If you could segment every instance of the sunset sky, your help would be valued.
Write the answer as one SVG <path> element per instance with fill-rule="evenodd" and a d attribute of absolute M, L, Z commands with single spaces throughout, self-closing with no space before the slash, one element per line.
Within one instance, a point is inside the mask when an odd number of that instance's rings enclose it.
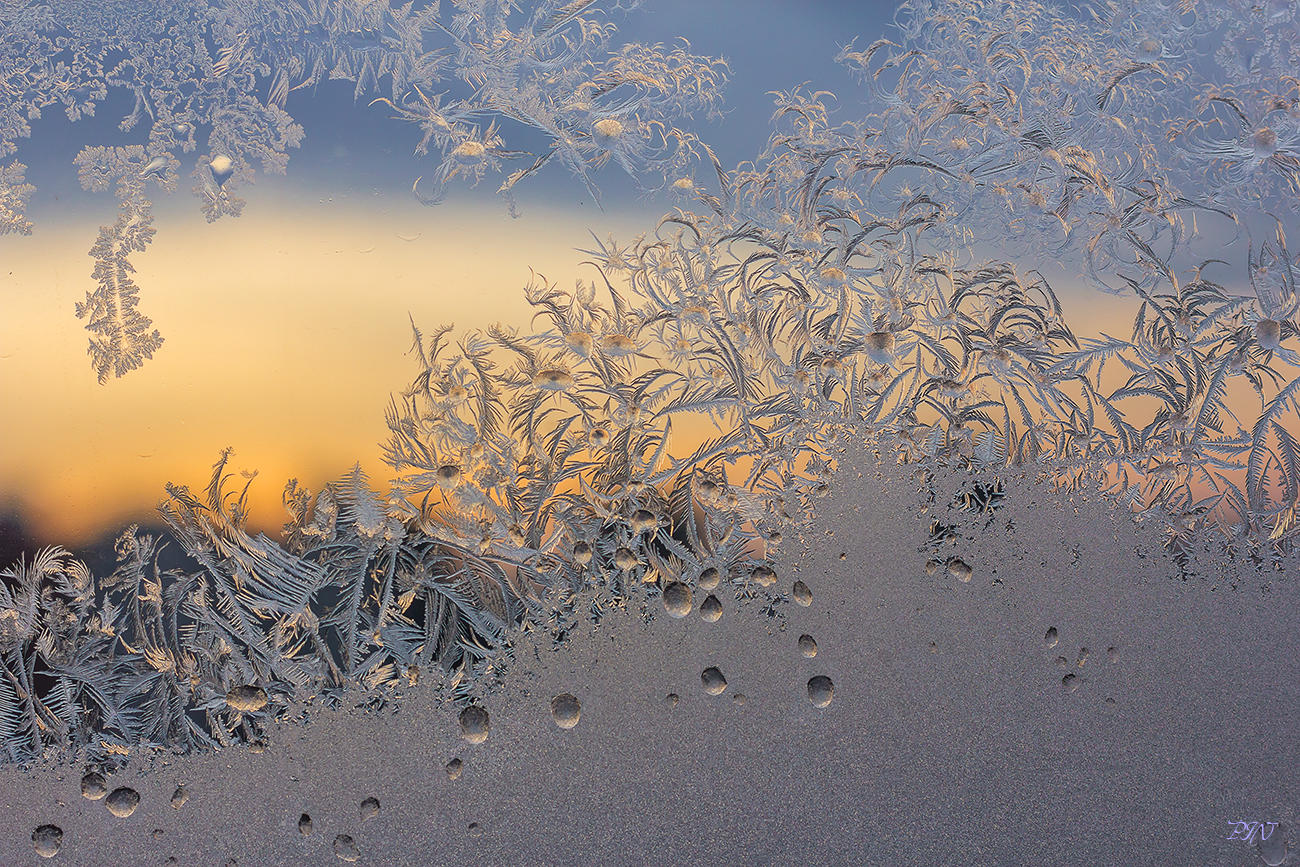
<path fill-rule="evenodd" d="M 409 314 L 424 329 L 452 321 L 463 330 L 500 322 L 526 327 L 530 315 L 521 294 L 532 270 L 565 288 L 594 273 L 579 266 L 592 231 L 625 241 L 650 230 L 674 202 L 666 197 L 638 197 L 628 179 L 612 168 L 601 173 L 602 211 L 574 178 L 554 166 L 520 191 L 521 219 L 511 219 L 489 180 L 435 208 L 423 208 L 410 194 L 411 180 L 434 169 L 431 160 L 411 155 L 419 132 L 391 119 L 385 107 L 353 102 L 351 86 L 334 82 L 292 97 L 288 109 L 308 130 L 302 148 L 292 153 L 287 177 L 263 177 L 238 193 L 249 201 L 242 217 L 206 224 L 187 187 L 195 154 L 182 154 L 182 189 L 155 202 L 157 236 L 149 249 L 132 257 L 143 310 L 167 340 L 152 362 L 123 378 L 98 385 L 86 354 L 87 335 L 73 308 L 92 287 L 90 250 L 99 226 L 115 219 L 113 196 L 81 192 L 72 160 L 84 144 L 128 144 L 141 138 L 114 126 L 131 105 L 109 101 L 94 119 L 73 124 L 51 110 L 17 154 L 37 190 L 28 215 L 37 225 L 33 236 L 0 236 L 0 493 L 0 513 L 19 514 L 39 542 L 75 545 L 134 521 L 150 520 L 169 480 L 201 489 L 222 447 L 236 449 L 231 468 L 261 471 L 252 491 L 253 525 L 274 531 L 284 520 L 280 491 L 291 476 L 314 488 L 360 461 L 379 487 L 390 477 L 379 459 L 386 404 L 414 375 Z M 847 115 L 864 94 L 831 59 L 855 35 L 868 40 L 882 34 L 890 4 L 821 3 L 816 15 L 770 0 L 745 4 L 746 28 L 730 27 L 737 3 L 697 4 L 671 0 L 633 11 L 625 27 L 646 42 L 687 35 L 695 52 L 725 56 L 731 66 L 726 118 L 696 124 L 727 167 L 758 155 L 768 135 L 772 91 L 802 84 L 836 91 Z M 1126 333 L 1134 303 L 1075 288 L 1056 280 L 1076 334 Z M 769 48 L 777 40 L 795 64 L 772 64 Z"/>

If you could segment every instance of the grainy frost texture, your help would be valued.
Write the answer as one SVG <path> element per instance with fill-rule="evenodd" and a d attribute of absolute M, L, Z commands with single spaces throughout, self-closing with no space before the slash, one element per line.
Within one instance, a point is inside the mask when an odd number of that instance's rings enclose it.
<path fill-rule="evenodd" d="M 40 153 L 42 112 L 60 107 L 74 135 L 97 110 L 129 112 L 62 168 L 88 192 L 113 192 L 118 210 L 90 249 L 92 286 L 72 309 L 87 325 L 92 373 L 108 389 L 145 381 L 167 355 L 132 275 L 157 232 L 154 198 L 176 192 L 184 164 L 205 221 L 240 216 L 257 174 L 281 174 L 310 131 L 311 103 L 332 80 L 426 165 L 408 194 L 449 221 L 489 176 L 515 217 L 525 181 L 569 186 L 599 206 L 601 183 L 632 183 L 663 216 L 619 240 L 593 214 L 580 277 L 525 277 L 530 325 L 410 323 L 411 379 L 387 400 L 384 483 L 360 464 L 327 485 L 285 484 L 286 523 L 272 536 L 249 523 L 254 476 L 221 450 L 201 490 L 167 482 L 156 528 L 128 525 L 105 568 L 58 545 L 33 546 L 0 573 L 0 803 L 16 820 L 0 838 L 1 861 L 302 863 L 586 863 L 616 859 L 703 863 L 1284 863 L 1295 856 L 1300 558 L 1300 263 L 1288 239 L 1300 236 L 1300 10 L 1282 0 L 1123 0 L 1066 5 L 1008 0 L 909 0 L 879 9 L 892 23 L 819 46 L 839 76 L 834 94 L 795 68 L 773 101 L 767 136 L 727 163 L 719 146 L 729 63 L 692 50 L 687 27 L 672 44 L 632 39 L 657 4 L 606 0 L 243 0 L 100 3 L 5 0 L 1 5 L 0 227 L 6 245 L 40 230 L 23 152 Z M 836 10 L 814 5 L 792 19 L 808 26 Z"/>

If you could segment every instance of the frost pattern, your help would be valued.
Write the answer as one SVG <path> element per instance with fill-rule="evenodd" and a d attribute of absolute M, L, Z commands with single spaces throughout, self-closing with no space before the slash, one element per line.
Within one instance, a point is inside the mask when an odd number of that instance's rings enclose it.
<path fill-rule="evenodd" d="M 251 738 L 294 697 L 336 699 L 358 686 L 379 703 L 428 670 L 443 672 L 453 698 L 474 698 L 508 667 L 515 631 L 542 631 L 560 641 L 579 619 L 634 605 L 647 617 L 667 585 L 724 582 L 737 597 L 780 611 L 769 547 L 829 489 L 843 437 L 861 437 L 902 461 L 990 470 L 1013 466 L 1069 489 L 1098 485 L 1142 519 L 1158 522 L 1178 563 L 1205 542 L 1261 562 L 1295 556 L 1300 535 L 1300 354 L 1290 152 L 1295 95 L 1270 58 L 1294 42 L 1258 40 L 1236 22 L 1267 13 L 1270 27 L 1293 23 L 1285 7 L 1134 2 L 1097 7 L 1082 21 L 1033 3 L 916 0 L 901 19 L 899 39 L 840 54 L 862 77 L 871 112 L 835 120 L 827 93 L 799 89 L 777 94 L 773 134 L 757 158 L 728 171 L 701 145 L 713 176 L 671 185 L 689 203 L 628 244 L 598 240 L 588 252 L 591 272 L 570 291 L 539 282 L 526 291 L 543 327 L 531 333 L 413 329 L 416 377 L 390 404 L 385 458 L 396 477 L 387 495 L 376 494 L 358 468 L 314 495 L 291 481 L 284 494 L 290 518 L 282 541 L 247 534 L 244 492 L 229 490 L 228 452 L 219 458 L 204 496 L 173 485 L 162 513 L 191 570 L 159 568 L 159 542 L 130 529 L 120 540 L 118 569 L 98 579 L 57 548 L 9 568 L 0 602 L 0 733 L 10 759 L 27 759 L 49 746 L 78 745 L 100 760 L 151 745 L 213 746 Z M 509 31 L 509 5 L 466 2 L 441 26 L 463 68 L 517 70 L 509 83 L 482 78 L 478 90 L 503 118 L 522 111 L 533 80 L 567 81 L 559 66 L 599 80 L 570 50 L 602 38 L 576 2 Z M 985 222 L 1017 248 L 1080 263 L 1101 287 L 1133 293 L 1141 304 L 1128 335 L 1076 336 L 1042 274 L 986 255 Z M 386 101 L 423 129 L 451 166 L 437 182 L 480 177 L 509 155 L 494 124 L 480 127 L 415 87 Z M 148 206 L 141 189 L 151 150 L 87 149 L 77 162 L 92 190 L 117 184 L 125 222 L 107 235 L 136 250 L 147 236 Z M 617 111 L 592 123 L 589 139 L 535 111 L 522 121 L 555 131 L 553 153 L 581 175 L 631 127 Z M 1250 236 L 1242 262 L 1199 256 L 1205 214 Z M 1257 47 L 1222 56 L 1217 72 L 1189 66 L 1192 42 L 1235 36 Z M 659 91 L 615 76 L 579 95 L 651 101 Z M 674 421 L 709 418 L 715 433 L 691 449 L 673 443 Z M 356 52 L 407 42 L 392 22 L 360 32 Z M 278 59 L 265 74 L 290 84 L 329 65 Z M 203 164 L 218 189 L 237 171 L 237 159 L 216 151 Z M 1245 152 L 1207 118 L 1226 110 L 1253 144 Z M 354 56 L 350 75 L 388 76 L 376 55 Z"/>
<path fill-rule="evenodd" d="M 557 157 L 596 196 L 593 171 L 612 161 L 644 183 L 658 175 L 663 186 L 688 174 L 708 148 L 677 124 L 693 112 L 716 112 L 725 69 L 719 61 L 691 54 L 687 48 L 614 43 L 614 25 L 600 20 L 605 4 L 596 0 L 519 4 L 462 0 L 453 3 L 397 4 L 381 0 L 151 0 L 105 4 L 82 0 L 47 5 L 28 0 L 0 2 L 0 158 L 12 155 L 45 109 L 58 105 L 72 121 L 90 115 L 115 91 L 131 95 L 134 105 L 118 126 L 126 134 L 139 130 L 144 142 L 124 148 L 87 147 L 77 159 L 85 187 L 100 190 L 111 177 L 121 213 L 115 225 L 102 230 L 91 252 L 98 288 L 76 312 L 89 320 L 91 362 L 101 382 L 140 367 L 163 342 L 139 307 L 128 255 L 142 250 L 154 230 L 142 183 L 151 178 L 173 191 L 180 155 L 195 152 L 191 187 L 207 220 L 239 216 L 245 203 L 237 191 L 258 172 L 283 174 L 306 132 L 286 110 L 290 95 L 327 79 L 354 82 L 354 95 L 382 102 L 424 131 L 417 152 L 439 155 L 430 182 L 413 184 L 416 197 L 430 205 L 442 199 L 449 183 L 463 178 L 474 184 L 520 160 L 529 164 L 505 177 L 498 190 L 514 209 L 513 186 Z M 23 183 L 23 164 L 14 162 L 0 169 L 0 233 L 32 231 L 23 213 L 33 188 Z M 541 132 L 551 144 L 541 154 L 506 148 L 505 126 Z"/>

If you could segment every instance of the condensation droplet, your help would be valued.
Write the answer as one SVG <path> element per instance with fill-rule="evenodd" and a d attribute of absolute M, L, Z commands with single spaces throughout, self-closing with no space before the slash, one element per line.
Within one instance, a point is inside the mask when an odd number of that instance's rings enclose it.
<path fill-rule="evenodd" d="M 1119 656 L 1119 649 L 1115 646 L 1111 646 L 1107 648 L 1107 655 L 1110 663 L 1117 663 Z"/>
<path fill-rule="evenodd" d="M 1059 639 L 1057 627 L 1050 627 L 1045 634 L 1045 643 L 1048 648 L 1053 648 L 1057 646 Z"/>
<path fill-rule="evenodd" d="M 663 605 L 668 614 L 674 618 L 682 618 L 688 615 L 692 608 L 692 595 L 689 587 L 684 583 L 677 581 L 671 581 L 663 590 Z"/>
<path fill-rule="evenodd" d="M 972 576 L 972 569 L 964 560 L 954 557 L 949 560 L 947 566 L 950 575 L 963 583 L 969 583 Z"/>
<path fill-rule="evenodd" d="M 267 694 L 263 688 L 251 685 L 241 685 L 230 690 L 226 697 L 227 704 L 234 710 L 247 713 L 259 711 L 267 705 L 268 699 Z"/>
<path fill-rule="evenodd" d="M 715 595 L 711 594 L 701 603 L 700 610 L 700 616 L 707 622 L 716 622 L 722 617 L 723 611 L 723 607 L 721 603 Z"/>
<path fill-rule="evenodd" d="M 63 831 L 57 826 L 50 824 L 38 826 L 32 833 L 32 841 L 36 854 L 43 858 L 51 858 L 58 854 L 62 843 Z"/>
<path fill-rule="evenodd" d="M 82 777 L 80 787 L 82 796 L 90 800 L 99 800 L 105 797 L 107 793 L 106 782 L 104 777 L 100 774 L 96 772 L 89 772 Z"/>
<path fill-rule="evenodd" d="M 801 634 L 798 639 L 798 648 L 801 654 L 807 658 L 812 658 L 816 656 L 818 651 L 818 647 L 814 638 L 810 635 L 806 634 Z"/>
<path fill-rule="evenodd" d="M 1288 844 L 1289 828 L 1283 824 L 1279 823 L 1269 832 L 1268 839 L 1260 839 L 1257 845 L 1260 857 L 1264 864 L 1274 867 L 1278 867 L 1286 862 L 1289 848 Z M 1262 838 L 1262 829 L 1260 834 Z"/>
<path fill-rule="evenodd" d="M 471 822 L 468 826 L 468 831 L 470 835 L 476 838 L 481 837 L 483 832 L 481 825 L 477 822 Z"/>
<path fill-rule="evenodd" d="M 339 859 L 348 862 L 354 862 L 359 859 L 360 853 L 354 840 L 350 835 L 344 834 L 338 834 L 333 841 L 333 851 Z"/>
<path fill-rule="evenodd" d="M 718 569 L 714 567 L 708 567 L 701 572 L 697 583 L 700 589 L 710 591 L 714 589 L 718 586 L 720 579 L 720 574 Z"/>
<path fill-rule="evenodd" d="M 481 744 L 487 740 L 489 731 L 489 715 L 485 708 L 475 705 L 471 705 L 462 710 L 459 716 L 459 721 L 462 738 L 470 744 Z"/>
<path fill-rule="evenodd" d="M 377 798 L 372 796 L 365 799 L 361 802 L 359 809 L 360 820 L 364 822 L 375 818 L 379 815 L 380 809 L 380 804 Z"/>
<path fill-rule="evenodd" d="M 679 701 L 679 696 L 675 693 L 670 693 L 665 696 L 665 704 L 670 708 L 676 707 Z"/>
<path fill-rule="evenodd" d="M 1062 684 L 1063 690 L 1067 693 L 1072 693 L 1077 690 L 1079 683 L 1077 675 L 1073 673 L 1067 673 L 1062 679 Z"/>
<path fill-rule="evenodd" d="M 209 166 L 214 179 L 219 186 L 223 185 L 232 176 L 234 169 L 234 165 L 233 161 L 229 156 L 222 154 L 218 154 L 211 158 Z"/>
<path fill-rule="evenodd" d="M 300 834 L 304 836 L 309 836 L 312 832 L 312 820 L 309 814 L 305 813 L 302 813 L 297 823 L 297 827 Z"/>
<path fill-rule="evenodd" d="M 188 792 L 184 786 L 177 786 L 170 800 L 171 807 L 178 810 L 183 807 L 190 797 Z"/>
<path fill-rule="evenodd" d="M 557 726 L 562 729 L 572 729 L 578 724 L 581 712 L 579 700 L 571 694 L 566 693 L 556 696 L 551 703 L 551 710 L 553 718 Z"/>
<path fill-rule="evenodd" d="M 738 706 L 741 706 L 745 704 L 747 700 L 745 694 L 741 693 L 734 693 L 733 696 L 733 703 Z"/>
<path fill-rule="evenodd" d="M 165 156 L 155 156 L 140 170 L 140 177 L 147 177 L 151 175 L 155 175 L 160 178 L 164 177 L 168 162 Z"/>
<path fill-rule="evenodd" d="M 719 695 L 724 692 L 727 686 L 726 679 L 718 668 L 714 667 L 708 667 L 702 672 L 701 677 L 702 685 L 705 692 L 710 695 Z"/>
<path fill-rule="evenodd" d="M 833 684 L 830 678 L 824 675 L 817 675 L 808 680 L 807 687 L 809 699 L 814 706 L 821 708 L 828 706 L 832 700 L 834 692 Z"/>
<path fill-rule="evenodd" d="M 139 806 L 140 796 L 135 790 L 128 787 L 120 787 L 110 792 L 105 801 L 107 809 L 116 817 L 123 818 L 131 816 Z"/>
<path fill-rule="evenodd" d="M 776 582 L 776 574 L 774 570 L 768 566 L 760 564 L 753 568 L 752 573 L 752 578 L 757 585 L 761 587 L 766 587 L 770 586 Z"/>
<path fill-rule="evenodd" d="M 801 580 L 795 582 L 792 589 L 792 597 L 795 602 L 801 606 L 806 607 L 812 605 L 812 594 L 810 588 Z"/>
<path fill-rule="evenodd" d="M 932 576 L 936 574 L 941 566 L 942 565 L 938 559 L 929 559 L 925 565 L 925 571 L 927 575 Z"/>
<path fill-rule="evenodd" d="M 458 780 L 462 774 L 463 770 L 463 761 L 457 757 L 448 761 L 445 768 L 448 778 L 453 781 Z"/>

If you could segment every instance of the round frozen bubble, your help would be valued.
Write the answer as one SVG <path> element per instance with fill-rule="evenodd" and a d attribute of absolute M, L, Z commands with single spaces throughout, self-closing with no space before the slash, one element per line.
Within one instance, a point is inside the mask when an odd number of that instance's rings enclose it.
<path fill-rule="evenodd" d="M 571 694 L 566 693 L 556 696 L 551 703 L 551 711 L 555 724 L 562 729 L 572 729 L 578 724 L 581 714 L 580 701 Z"/>
<path fill-rule="evenodd" d="M 723 611 L 723 607 L 721 603 L 715 595 L 711 594 L 700 604 L 700 616 L 707 622 L 716 622 L 722 617 Z"/>
<path fill-rule="evenodd" d="M 43 858 L 51 858 L 59 853 L 63 837 L 63 831 L 57 826 L 50 824 L 38 826 L 32 833 L 32 841 L 36 854 Z"/>
<path fill-rule="evenodd" d="M 690 588 L 684 583 L 677 581 L 672 581 L 666 585 L 663 591 L 663 605 L 670 617 L 677 618 L 682 618 L 688 615 L 692 609 L 693 600 Z"/>
<path fill-rule="evenodd" d="M 480 744 L 486 741 L 488 737 L 490 724 L 488 712 L 485 708 L 477 705 L 472 705 L 463 709 L 459 716 L 459 722 L 462 738 L 470 744 Z"/>
<path fill-rule="evenodd" d="M 131 816 L 137 808 L 140 802 L 140 796 L 135 790 L 128 787 L 119 787 L 111 792 L 105 800 L 106 807 L 115 817 L 124 818 Z"/>
<path fill-rule="evenodd" d="M 100 774 L 96 772 L 89 772 L 82 777 L 80 784 L 80 788 L 82 796 L 90 800 L 99 800 L 103 798 L 107 795 L 107 791 L 105 778 Z"/>
<path fill-rule="evenodd" d="M 834 693 L 833 683 L 829 677 L 822 675 L 817 675 L 808 680 L 807 689 L 809 700 L 815 706 L 821 708 L 827 707 L 831 703 Z"/>

